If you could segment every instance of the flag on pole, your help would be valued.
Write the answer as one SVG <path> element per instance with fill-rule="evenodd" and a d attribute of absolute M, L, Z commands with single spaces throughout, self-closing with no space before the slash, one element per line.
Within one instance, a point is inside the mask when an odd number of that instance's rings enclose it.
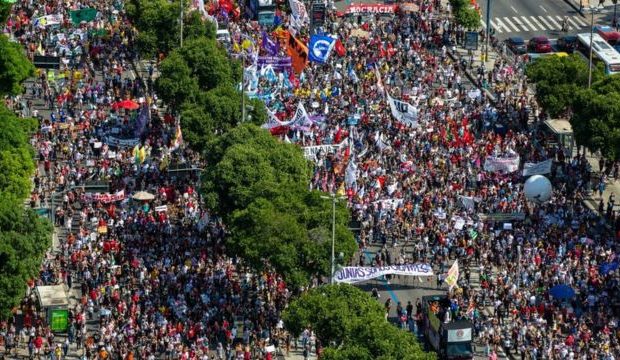
<path fill-rule="evenodd" d="M 181 128 L 179 123 L 177 123 L 176 128 L 175 135 L 175 139 L 173 145 L 173 150 L 177 150 L 182 144 L 183 142 L 183 138 Z"/>
<path fill-rule="evenodd" d="M 449 270 L 445 279 L 444 280 L 448 285 L 450 290 L 457 285 L 458 280 L 459 276 L 459 269 L 458 260 L 456 260 L 453 264 Z"/>

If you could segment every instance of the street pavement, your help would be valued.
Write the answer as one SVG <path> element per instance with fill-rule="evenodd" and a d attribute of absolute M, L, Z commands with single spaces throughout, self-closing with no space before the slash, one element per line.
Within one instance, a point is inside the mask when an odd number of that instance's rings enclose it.
<path fill-rule="evenodd" d="M 511 36 L 520 36 L 526 39 L 539 35 L 543 35 L 553 39 L 565 35 L 560 31 L 563 18 L 568 16 L 568 33 L 573 34 L 588 31 L 590 19 L 582 15 L 572 6 L 564 0 L 490 0 L 491 16 L 491 25 L 497 37 L 502 40 Z M 486 29 L 486 18 L 487 0 L 478 0 L 482 15 L 482 26 Z"/>

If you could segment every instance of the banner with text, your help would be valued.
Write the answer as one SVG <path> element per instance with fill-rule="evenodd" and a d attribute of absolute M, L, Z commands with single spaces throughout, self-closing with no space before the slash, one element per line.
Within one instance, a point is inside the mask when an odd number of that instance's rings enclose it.
<path fill-rule="evenodd" d="M 552 163 L 552 159 L 551 159 L 537 163 L 525 163 L 523 170 L 523 176 L 540 175 L 547 174 L 551 172 Z"/>
<path fill-rule="evenodd" d="M 417 127 L 417 116 L 418 110 L 412 105 L 407 103 L 393 98 L 388 94 L 388 100 L 392 114 L 398 121 L 408 126 Z"/>
<path fill-rule="evenodd" d="M 411 264 L 407 265 L 397 265 L 381 267 L 344 267 L 334 273 L 334 279 L 336 282 L 349 283 L 349 284 L 356 283 L 387 275 L 421 276 L 432 276 L 433 272 L 432 267 L 428 264 Z"/>
<path fill-rule="evenodd" d="M 125 196 L 124 189 L 114 194 L 106 193 L 86 193 L 82 195 L 81 200 L 85 202 L 96 202 L 109 203 L 117 201 L 125 200 Z"/>
<path fill-rule="evenodd" d="M 486 158 L 484 165 L 484 170 L 491 172 L 498 172 L 511 173 L 519 169 L 520 158 L 519 156 L 502 158 L 490 156 Z"/>

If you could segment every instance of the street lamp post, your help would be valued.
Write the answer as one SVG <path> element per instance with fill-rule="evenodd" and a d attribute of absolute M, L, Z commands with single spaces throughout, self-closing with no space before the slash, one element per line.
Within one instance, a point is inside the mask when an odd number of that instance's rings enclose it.
<path fill-rule="evenodd" d="M 183 0 L 181 0 L 180 3 L 180 47 L 183 47 L 183 35 L 184 25 L 183 12 L 184 4 Z"/>
<path fill-rule="evenodd" d="M 598 7 L 590 7 L 591 18 L 590 29 L 590 40 L 589 47 L 590 45 L 589 54 L 589 60 L 588 85 L 588 89 L 591 88 L 592 77 L 593 57 L 593 35 L 594 17 L 594 13 L 598 11 Z"/>
<path fill-rule="evenodd" d="M 485 48 L 485 54 L 484 58 L 485 62 L 488 61 L 489 43 L 490 34 L 491 22 L 491 0 L 487 0 L 486 13 L 486 25 Z"/>
<path fill-rule="evenodd" d="M 330 284 L 334 284 L 335 262 L 335 232 L 336 210 L 336 202 L 339 200 L 344 199 L 344 197 L 339 197 L 335 194 L 330 194 L 330 196 L 321 196 L 321 198 L 326 199 L 332 199 L 332 232 L 331 255 L 331 265 L 330 280 Z"/>

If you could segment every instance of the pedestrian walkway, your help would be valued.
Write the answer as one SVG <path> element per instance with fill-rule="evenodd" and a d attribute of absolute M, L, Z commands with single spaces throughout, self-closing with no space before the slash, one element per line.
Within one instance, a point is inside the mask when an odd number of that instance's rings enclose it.
<path fill-rule="evenodd" d="M 562 24 L 564 17 L 560 15 L 544 15 L 542 16 L 524 16 L 496 17 L 491 21 L 491 25 L 497 34 L 508 33 L 533 32 L 558 31 L 562 30 Z M 589 28 L 588 22 L 580 15 L 567 16 L 568 24 L 568 30 L 577 32 Z M 483 28 L 487 27 L 486 22 L 481 21 Z"/>

